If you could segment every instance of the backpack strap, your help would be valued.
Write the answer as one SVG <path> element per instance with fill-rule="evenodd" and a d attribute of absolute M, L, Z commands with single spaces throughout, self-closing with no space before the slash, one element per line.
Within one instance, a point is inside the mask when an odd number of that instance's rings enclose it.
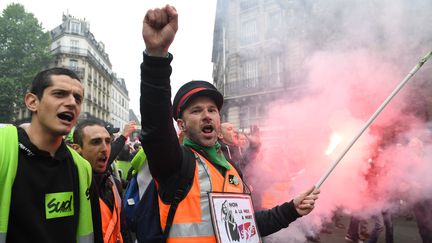
<path fill-rule="evenodd" d="M 184 146 L 181 146 L 183 158 L 181 166 L 180 179 L 172 201 L 171 202 L 167 217 L 165 229 L 162 236 L 161 242 L 165 243 L 168 237 L 171 226 L 177 209 L 179 204 L 186 196 L 190 189 L 192 185 L 195 172 L 196 162 L 197 157 L 192 151 L 192 150 Z"/>
<path fill-rule="evenodd" d="M 242 180 L 243 180 L 243 172 L 242 172 L 237 164 L 237 163 L 234 162 L 229 159 L 227 159 L 228 163 L 235 168 L 239 175 Z"/>
<path fill-rule="evenodd" d="M 244 193 L 246 193 L 250 195 L 252 194 L 252 190 L 250 189 L 243 176 L 243 173 L 237 165 L 237 164 L 232 161 L 228 159 L 227 160 L 231 166 L 233 166 L 236 170 L 239 175 L 241 180 L 242 180 L 244 187 Z"/>

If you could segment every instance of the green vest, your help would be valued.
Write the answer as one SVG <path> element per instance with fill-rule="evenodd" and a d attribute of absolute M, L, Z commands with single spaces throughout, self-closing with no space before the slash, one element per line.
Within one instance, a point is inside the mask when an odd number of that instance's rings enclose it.
<path fill-rule="evenodd" d="M 136 154 L 130 163 L 133 168 L 132 175 L 134 175 L 138 173 L 145 165 L 147 162 L 147 158 L 145 153 L 142 147 L 141 147 Z"/>
<path fill-rule="evenodd" d="M 128 173 L 131 167 L 131 163 L 128 161 L 123 161 L 117 160 L 113 165 L 115 170 L 117 170 L 121 175 L 121 179 L 125 181 L 127 180 Z"/>
<path fill-rule="evenodd" d="M 11 198 L 12 187 L 16 174 L 18 163 L 18 134 L 15 126 L 6 126 L 0 128 L 0 216 L 0 243 L 5 243 L 8 225 L 9 213 Z M 79 183 L 79 198 L 80 202 L 79 215 L 79 220 L 77 234 L 77 243 L 94 242 L 92 215 L 90 201 L 86 195 L 90 186 L 92 179 L 92 170 L 90 164 L 84 159 L 74 150 L 68 147 L 78 171 Z"/>

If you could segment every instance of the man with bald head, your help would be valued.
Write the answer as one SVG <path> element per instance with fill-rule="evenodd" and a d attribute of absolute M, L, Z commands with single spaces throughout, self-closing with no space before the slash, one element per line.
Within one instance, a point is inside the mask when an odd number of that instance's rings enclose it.
<path fill-rule="evenodd" d="M 231 123 L 227 122 L 221 124 L 221 134 L 219 135 L 219 139 L 223 141 L 225 143 L 229 145 L 233 145 L 238 146 L 238 131 L 236 127 Z"/>
<path fill-rule="evenodd" d="M 221 145 L 221 149 L 223 152 L 226 158 L 236 165 L 239 170 L 244 171 L 247 165 L 248 164 L 255 159 L 259 151 L 261 145 L 259 137 L 259 133 L 257 127 L 252 127 L 250 137 L 243 133 L 244 137 L 247 140 L 241 143 L 240 139 L 240 135 L 235 125 L 229 122 L 225 122 L 221 124 L 221 132 L 218 136 L 218 141 Z M 244 143 L 248 144 L 248 146 L 244 146 Z"/>
<path fill-rule="evenodd" d="M 223 152 L 225 156 L 225 158 L 231 161 L 236 164 L 236 165 L 239 169 L 243 169 L 245 164 L 245 162 L 243 159 L 242 153 L 241 149 L 239 145 L 238 132 L 237 128 L 232 123 L 226 122 L 221 124 L 221 131 L 219 135 L 218 136 L 218 141 L 221 145 L 221 149 Z"/>

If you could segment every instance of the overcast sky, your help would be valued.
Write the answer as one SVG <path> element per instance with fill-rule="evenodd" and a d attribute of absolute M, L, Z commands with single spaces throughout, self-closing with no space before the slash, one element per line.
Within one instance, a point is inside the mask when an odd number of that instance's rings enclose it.
<path fill-rule="evenodd" d="M 1 0 L 0 5 L 1 12 L 10 3 L 18 3 L 23 4 L 27 12 L 32 12 L 40 22 L 45 30 L 51 30 L 62 23 L 62 13 L 68 13 L 80 19 L 86 19 L 90 24 L 90 30 L 94 35 L 97 41 L 102 41 L 105 45 L 105 51 L 109 55 L 113 71 L 120 77 L 125 78 L 130 99 L 130 106 L 139 116 L 139 81 L 140 73 L 139 66 L 142 61 L 142 52 L 145 48 L 141 33 L 142 21 L 147 10 L 156 7 L 162 7 L 168 4 L 175 6 L 179 15 L 179 30 L 170 51 L 174 55 L 172 80 L 173 95 L 182 84 L 190 80 L 197 79 L 212 81 L 212 67 L 211 58 L 216 0 L 189 0 L 185 1 L 161 0 L 98 1 L 78 0 L 73 1 L 59 0 L 53 1 L 47 0 Z"/>

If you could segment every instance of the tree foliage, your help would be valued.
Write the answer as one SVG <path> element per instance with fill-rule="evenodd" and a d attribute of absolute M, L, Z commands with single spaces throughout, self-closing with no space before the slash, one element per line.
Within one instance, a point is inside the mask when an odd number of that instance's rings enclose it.
<path fill-rule="evenodd" d="M 19 107 L 23 107 L 23 96 L 30 86 L 32 78 L 40 71 L 47 66 L 53 61 L 53 57 L 50 53 L 50 47 L 51 41 L 49 33 L 44 31 L 41 25 L 32 13 L 26 12 L 23 5 L 14 3 L 9 5 L 4 9 L 0 18 L 0 122 L 11 122 L 14 120 L 16 111 Z"/>

